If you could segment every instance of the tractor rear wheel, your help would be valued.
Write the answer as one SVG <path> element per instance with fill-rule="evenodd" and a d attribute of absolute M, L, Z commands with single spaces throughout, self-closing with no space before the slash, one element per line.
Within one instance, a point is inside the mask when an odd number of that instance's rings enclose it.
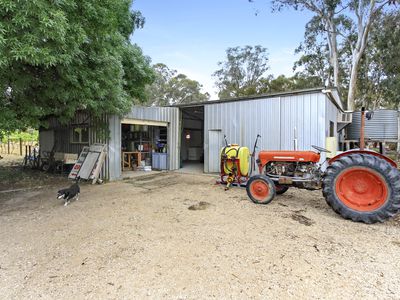
<path fill-rule="evenodd" d="M 331 164 L 327 169 L 323 179 L 323 194 L 327 202 L 336 213 L 340 214 L 343 218 L 352 220 L 357 222 L 372 223 L 381 222 L 395 215 L 400 210 L 400 178 L 399 171 L 383 159 L 372 155 L 364 154 L 349 154 L 338 159 Z"/>
<path fill-rule="evenodd" d="M 289 186 L 287 185 L 275 184 L 276 194 L 279 195 L 284 194 L 289 188 Z"/>
<path fill-rule="evenodd" d="M 250 178 L 247 183 L 246 188 L 247 193 L 249 197 L 254 203 L 259 204 L 267 204 L 271 202 L 275 196 L 276 192 L 274 182 L 268 177 L 264 175 L 255 175 Z"/>

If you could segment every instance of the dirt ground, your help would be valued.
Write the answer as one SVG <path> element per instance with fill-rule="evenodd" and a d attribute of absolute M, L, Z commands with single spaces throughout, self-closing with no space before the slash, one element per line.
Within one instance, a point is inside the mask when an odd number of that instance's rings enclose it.
<path fill-rule="evenodd" d="M 55 197 L 57 189 L 67 186 L 68 181 L 59 179 L 41 188 L 0 193 L 0 294 L 2 299 L 144 299 L 250 298 L 255 299 L 278 298 L 339 299 L 344 298 L 365 299 L 399 299 L 400 287 L 400 217 L 383 224 L 369 225 L 359 224 L 341 219 L 325 203 L 319 191 L 311 192 L 291 189 L 268 205 L 256 205 L 249 201 L 244 189 L 236 188 L 225 192 L 221 186 L 215 185 L 215 177 L 203 175 L 187 175 L 170 172 L 100 185 L 81 185 L 81 198 L 65 208 Z"/>

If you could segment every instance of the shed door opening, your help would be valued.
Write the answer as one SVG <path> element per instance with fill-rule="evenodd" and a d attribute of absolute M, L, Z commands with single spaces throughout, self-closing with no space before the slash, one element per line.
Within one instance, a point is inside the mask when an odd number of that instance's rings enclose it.
<path fill-rule="evenodd" d="M 121 157 L 122 171 L 135 171 L 139 170 L 147 171 L 155 169 L 158 170 L 168 170 L 169 168 L 168 161 L 167 142 L 168 138 L 167 133 L 169 128 L 163 124 L 158 125 L 153 122 L 146 123 L 145 121 L 138 121 L 138 122 L 122 120 L 130 124 L 124 123 L 121 124 Z"/>
<path fill-rule="evenodd" d="M 204 172 L 204 106 L 194 106 L 196 107 L 181 108 L 182 116 L 181 151 L 181 171 L 192 173 L 200 173 Z"/>

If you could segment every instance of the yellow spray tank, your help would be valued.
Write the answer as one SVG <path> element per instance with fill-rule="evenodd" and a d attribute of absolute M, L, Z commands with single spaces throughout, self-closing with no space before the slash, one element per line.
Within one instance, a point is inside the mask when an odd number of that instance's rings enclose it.
<path fill-rule="evenodd" d="M 220 172 L 220 183 L 226 184 L 226 190 L 234 183 L 243 186 L 247 181 L 252 172 L 253 166 L 255 162 L 254 160 L 254 155 L 257 148 L 257 144 L 258 140 L 261 136 L 258 134 L 254 145 L 253 154 L 250 154 L 250 150 L 246 147 L 242 147 L 237 144 L 228 144 L 226 136 L 224 136 L 226 146 L 221 149 L 220 154 L 221 159 Z M 252 167 L 249 162 L 251 156 L 252 160 Z"/>
<path fill-rule="evenodd" d="M 227 158 L 224 164 L 224 173 L 228 175 L 232 172 L 232 168 L 236 165 L 233 161 L 240 160 L 238 165 L 239 169 L 238 170 L 242 176 L 247 176 L 249 172 L 249 164 L 250 152 L 247 147 L 241 147 L 237 144 L 233 144 L 222 148 L 221 151 L 221 158 L 225 157 Z"/>
<path fill-rule="evenodd" d="M 243 181 L 243 178 L 247 178 L 249 174 L 249 164 L 250 152 L 247 147 L 241 147 L 236 144 L 232 144 L 225 147 L 221 149 L 221 180 L 225 182 L 224 177 L 226 177 L 226 181 L 227 185 L 226 188 L 227 190 L 234 181 L 239 183 Z"/>

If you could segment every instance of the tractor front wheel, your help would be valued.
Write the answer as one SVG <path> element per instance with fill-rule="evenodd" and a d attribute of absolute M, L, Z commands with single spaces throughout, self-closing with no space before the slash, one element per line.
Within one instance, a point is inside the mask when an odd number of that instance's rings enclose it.
<path fill-rule="evenodd" d="M 259 204 L 267 204 L 271 202 L 275 196 L 276 192 L 274 182 L 268 177 L 264 175 L 255 175 L 250 178 L 247 183 L 246 188 L 247 193 L 249 197 L 254 203 Z"/>
<path fill-rule="evenodd" d="M 372 223 L 381 222 L 395 215 L 400 210 L 400 180 L 399 171 L 383 159 L 372 155 L 364 154 L 349 154 L 338 159 L 327 168 L 323 181 L 323 194 L 327 202 L 336 213 L 340 214 L 343 218 L 352 220 L 357 222 Z"/>

